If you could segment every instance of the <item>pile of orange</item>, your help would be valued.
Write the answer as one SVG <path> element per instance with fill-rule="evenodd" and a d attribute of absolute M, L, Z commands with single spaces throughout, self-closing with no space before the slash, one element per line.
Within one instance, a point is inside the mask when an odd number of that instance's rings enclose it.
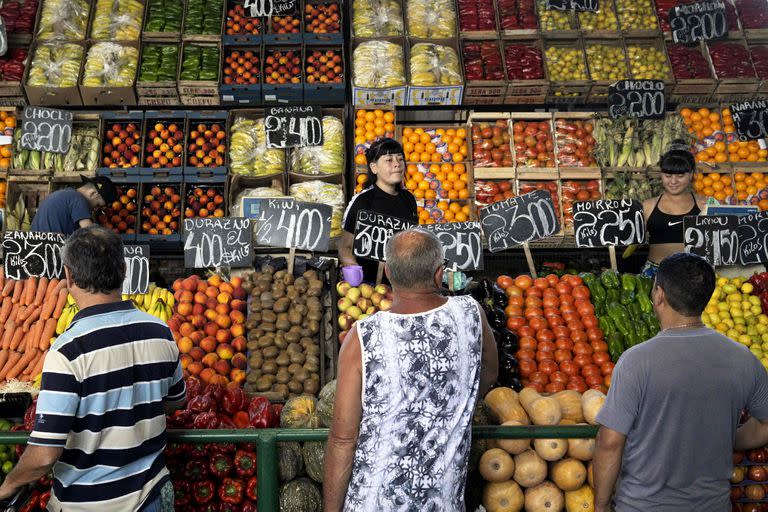
<path fill-rule="evenodd" d="M 763 162 L 768 161 L 768 150 L 761 149 L 757 141 L 739 141 L 735 139 L 728 143 L 727 149 L 729 154 L 729 160 L 732 162 Z M 726 133 L 735 135 L 735 129 L 732 115 L 729 109 L 726 108 L 722 110 L 723 122 Z"/>
<path fill-rule="evenodd" d="M 426 203 L 424 207 L 418 207 L 417 210 L 420 224 L 429 224 L 455 222 L 466 222 L 470 220 L 470 209 L 469 205 L 463 205 L 457 202 L 441 201 L 435 203 Z"/>
<path fill-rule="evenodd" d="M 366 165 L 365 150 L 377 139 L 383 137 L 394 137 L 395 127 L 395 117 L 393 111 L 384 111 L 380 109 L 372 110 L 361 109 L 356 111 L 355 130 L 355 163 L 359 165 Z"/>
<path fill-rule="evenodd" d="M 719 201 L 722 202 L 734 195 L 735 190 L 732 184 L 732 180 L 730 174 L 712 173 L 707 174 L 697 173 L 694 178 L 693 187 L 695 191 L 708 197 L 713 197 Z"/>
<path fill-rule="evenodd" d="M 16 126 L 16 118 L 13 113 L 5 111 L 0 111 L 0 133 L 7 136 L 13 136 L 14 130 Z M 5 169 L 10 168 L 12 156 L 12 145 L 4 145 L 0 147 L 0 169 Z"/>
<path fill-rule="evenodd" d="M 6 204 L 6 200 L 7 186 L 6 182 L 2 181 L 0 181 L 0 208 L 4 208 Z"/>
<path fill-rule="evenodd" d="M 355 193 L 361 192 L 366 186 L 367 180 L 367 175 L 365 171 L 360 173 L 356 174 Z"/>
<path fill-rule="evenodd" d="M 738 171 L 734 173 L 734 185 L 736 198 L 739 204 L 745 204 L 749 201 L 750 203 L 758 206 L 762 212 L 768 209 L 768 176 L 759 172 L 746 173 L 742 171 Z"/>
<path fill-rule="evenodd" d="M 468 176 L 466 166 L 462 163 L 438 163 L 417 165 L 412 163 L 407 165 L 404 185 L 406 189 L 412 192 L 417 200 L 423 199 L 427 200 L 444 199 L 454 200 L 469 199 L 470 193 L 467 184 Z"/>
<path fill-rule="evenodd" d="M 697 148 L 692 148 L 697 162 L 714 164 L 728 162 L 728 154 L 725 141 L 724 124 L 720 114 L 705 107 L 694 109 L 686 107 L 680 110 L 680 114 L 683 118 L 689 132 L 695 135 L 698 142 L 703 143 L 706 138 L 714 136 L 715 142 L 708 147 L 697 152 Z M 732 119 L 730 129 L 733 130 Z"/>
<path fill-rule="evenodd" d="M 468 150 L 466 138 L 468 133 L 464 127 L 432 129 L 405 127 L 402 133 L 402 142 L 407 162 L 423 162 L 427 163 L 438 162 L 464 162 L 467 158 Z"/>

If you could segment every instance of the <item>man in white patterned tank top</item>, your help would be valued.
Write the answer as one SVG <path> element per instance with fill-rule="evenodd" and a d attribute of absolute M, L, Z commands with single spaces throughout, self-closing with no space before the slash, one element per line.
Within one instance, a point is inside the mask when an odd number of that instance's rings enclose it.
<path fill-rule="evenodd" d="M 323 487 L 325 512 L 408 511 L 440 512 L 465 511 L 464 492 L 471 435 L 471 421 L 478 396 L 483 395 L 497 378 L 498 366 L 497 352 L 491 329 L 480 306 L 469 296 L 445 298 L 440 293 L 443 270 L 443 247 L 434 235 L 418 228 L 395 234 L 386 246 L 386 273 L 393 286 L 393 307 L 387 312 L 379 312 L 355 324 L 345 339 L 339 355 L 339 371 L 333 420 L 326 452 Z"/>

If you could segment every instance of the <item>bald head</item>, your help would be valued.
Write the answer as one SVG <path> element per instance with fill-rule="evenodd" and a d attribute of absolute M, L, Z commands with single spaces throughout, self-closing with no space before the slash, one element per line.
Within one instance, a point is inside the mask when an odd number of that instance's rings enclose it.
<path fill-rule="evenodd" d="M 442 265 L 444 256 L 442 244 L 435 235 L 430 232 L 417 228 L 413 228 L 397 233 L 391 237 L 386 246 L 385 251 L 387 275 L 395 288 L 408 289 L 433 288 L 435 284 L 435 273 Z"/>

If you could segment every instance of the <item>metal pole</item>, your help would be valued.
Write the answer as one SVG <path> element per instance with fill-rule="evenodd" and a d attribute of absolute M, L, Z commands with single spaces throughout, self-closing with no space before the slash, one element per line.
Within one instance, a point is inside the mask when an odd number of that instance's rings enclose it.
<path fill-rule="evenodd" d="M 262 430 L 257 442 L 257 493 L 258 512 L 277 512 L 279 505 L 279 487 L 277 465 L 277 436 L 275 430 L 271 429 L 269 430 Z"/>

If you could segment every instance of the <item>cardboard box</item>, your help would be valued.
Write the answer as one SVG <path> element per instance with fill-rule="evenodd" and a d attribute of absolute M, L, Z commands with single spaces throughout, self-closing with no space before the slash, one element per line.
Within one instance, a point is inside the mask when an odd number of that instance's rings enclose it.
<path fill-rule="evenodd" d="M 137 103 L 137 98 L 134 86 L 137 77 L 134 75 L 131 85 L 123 86 L 106 85 L 96 87 L 84 86 L 83 82 L 85 74 L 86 65 L 88 58 L 86 54 L 86 60 L 83 66 L 79 83 L 80 92 L 84 105 L 93 106 L 135 106 Z M 131 43 L 119 43 L 124 48 L 135 48 L 137 57 L 140 60 L 139 44 L 135 42 Z M 99 43 L 94 43 L 89 46 L 89 51 Z M 137 63 L 137 74 L 138 70 L 138 60 Z"/>
<path fill-rule="evenodd" d="M 407 105 L 408 95 L 405 39 L 402 37 L 384 37 L 380 38 L 367 39 L 359 38 L 353 38 L 352 45 L 352 103 L 357 106 L 362 105 L 376 106 L 381 105 L 402 106 Z M 399 45 L 402 50 L 404 77 L 404 81 L 402 85 L 384 88 L 368 87 L 361 87 L 356 85 L 356 79 L 354 74 L 355 68 L 354 55 L 360 44 L 373 41 L 385 41 Z"/>
<path fill-rule="evenodd" d="M 48 45 L 55 47 L 61 46 L 62 43 L 51 43 L 35 42 L 30 50 L 30 57 L 26 67 L 23 81 L 25 93 L 30 104 L 41 106 L 53 106 L 57 107 L 76 106 L 83 105 L 78 84 L 66 87 L 40 86 L 29 85 L 29 75 L 32 68 L 32 64 L 39 46 Z M 82 43 L 65 43 L 77 45 L 82 48 L 83 52 L 79 62 L 78 83 L 82 76 L 83 65 L 85 57 L 85 45 Z"/>
<path fill-rule="evenodd" d="M 406 48 L 407 58 L 406 58 L 408 82 L 408 106 L 422 106 L 439 105 L 443 106 L 456 105 L 461 105 L 461 100 L 464 89 L 464 78 L 460 63 L 461 61 L 460 51 L 457 39 L 440 39 L 430 40 L 413 38 L 409 37 L 407 43 Z M 429 44 L 442 46 L 453 49 L 456 54 L 457 60 L 459 64 L 458 72 L 460 76 L 461 83 L 456 85 L 445 85 L 425 86 L 413 85 L 411 77 L 411 54 L 414 47 L 419 44 Z"/>

